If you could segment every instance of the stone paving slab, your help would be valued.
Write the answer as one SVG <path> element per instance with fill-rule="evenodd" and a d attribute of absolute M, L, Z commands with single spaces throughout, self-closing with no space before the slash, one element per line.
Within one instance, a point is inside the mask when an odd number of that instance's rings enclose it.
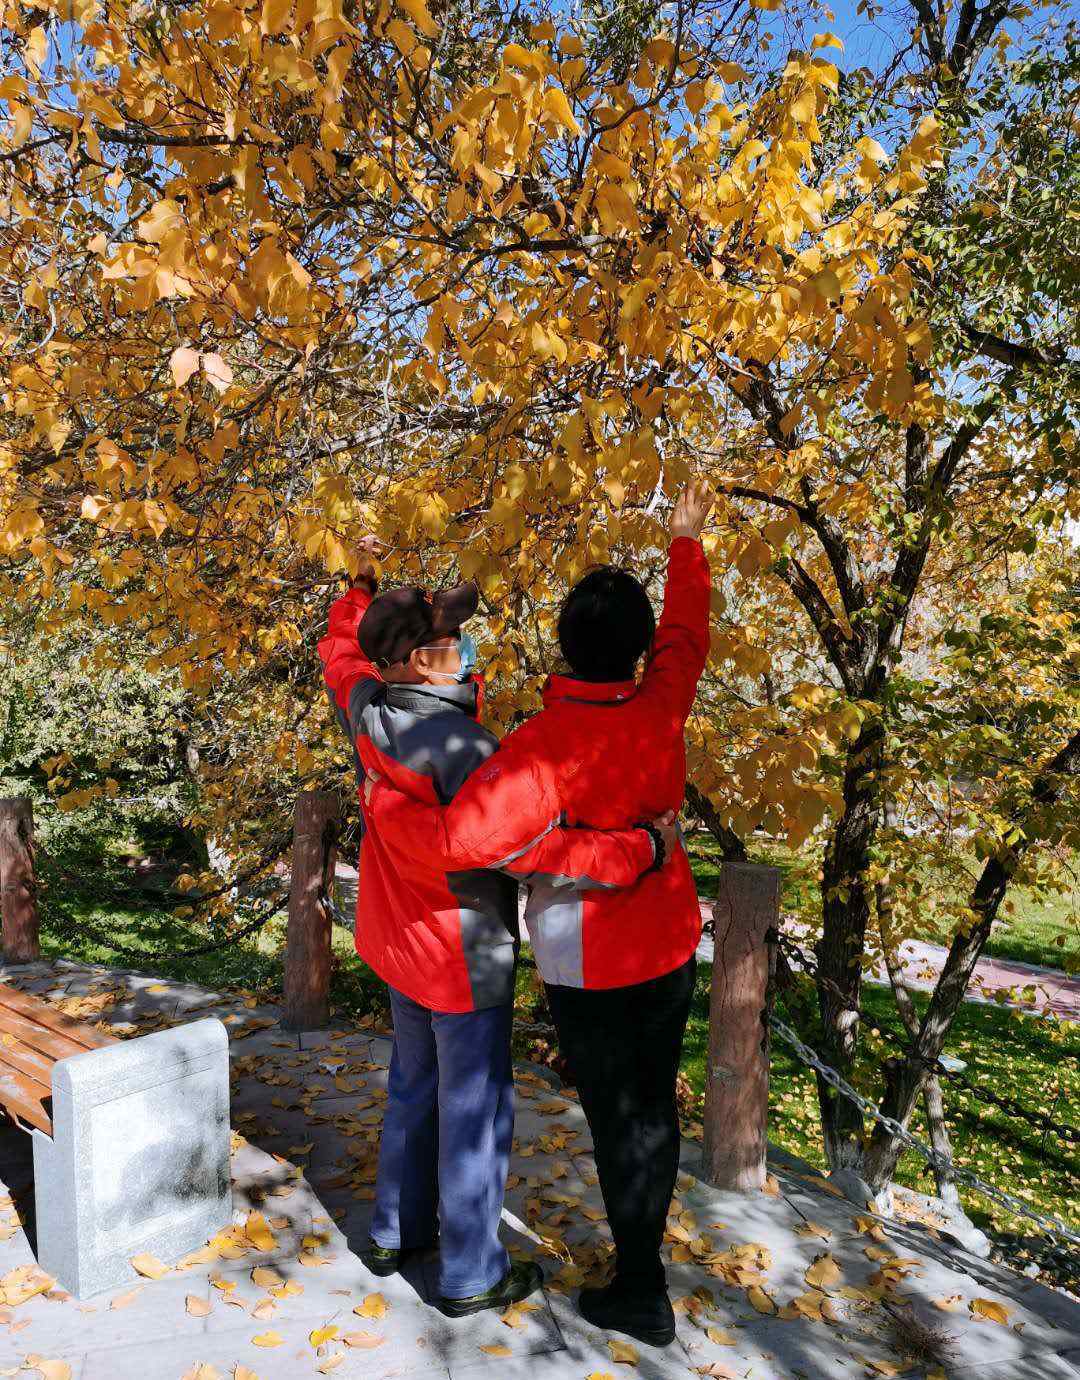
<path fill-rule="evenodd" d="M 769 1192 L 745 1196 L 721 1193 L 695 1180 L 700 1148 L 688 1141 L 669 1226 L 670 1286 L 678 1317 L 676 1342 L 664 1350 L 638 1346 L 633 1368 L 612 1353 L 611 1338 L 584 1323 L 573 1304 L 581 1280 L 601 1274 L 611 1245 L 586 1124 L 574 1094 L 534 1068 L 518 1068 L 518 1116 L 503 1232 L 511 1253 L 541 1262 L 547 1286 L 509 1325 L 494 1313 L 450 1321 L 429 1305 L 438 1288 L 436 1257 L 416 1261 L 403 1276 L 376 1280 L 356 1255 L 367 1238 L 390 1041 L 366 1029 L 294 1034 L 266 1024 L 276 1009 L 208 992 L 209 1008 L 189 986 L 103 968 L 0 969 L 0 979 L 39 987 L 66 1005 L 118 995 L 99 1017 L 129 1035 L 121 1014 L 139 1031 L 222 1012 L 228 1020 L 233 1077 L 233 1202 L 237 1236 L 224 1258 L 206 1259 L 156 1280 L 142 1279 L 80 1305 L 56 1289 L 0 1311 L 0 1375 L 34 1354 L 70 1363 L 73 1380 L 181 1380 L 203 1364 L 223 1380 L 242 1365 L 259 1380 L 296 1380 L 320 1375 L 410 1380 L 583 1380 L 592 1375 L 660 1380 L 707 1375 L 789 1380 L 926 1373 L 904 1362 L 872 1284 L 884 1268 L 895 1276 L 885 1299 L 958 1338 L 946 1374 L 960 1380 L 1080 1380 L 1080 1306 L 1062 1294 L 947 1245 L 924 1222 L 877 1221 L 826 1190 L 819 1175 L 793 1156 L 774 1151 Z M 0 1287 L 16 1267 L 32 1265 L 32 1177 L 28 1137 L 12 1128 L 0 1133 L 0 1176 L 24 1216 L 25 1230 L 0 1226 Z M 830 1253 L 837 1271 L 826 1288 L 836 1320 L 789 1319 L 754 1307 L 750 1285 L 758 1280 L 764 1309 L 790 1309 L 792 1299 L 819 1299 L 805 1275 L 822 1252 Z M 275 1240 L 257 1251 L 243 1234 L 252 1211 L 269 1224 Z M 1005 1306 L 1007 1323 L 979 1319 L 968 1308 L 974 1298 Z M 349 1347 L 340 1337 L 365 1333 L 378 1345 Z M 329 1326 L 340 1330 L 317 1349 L 311 1335 Z"/>

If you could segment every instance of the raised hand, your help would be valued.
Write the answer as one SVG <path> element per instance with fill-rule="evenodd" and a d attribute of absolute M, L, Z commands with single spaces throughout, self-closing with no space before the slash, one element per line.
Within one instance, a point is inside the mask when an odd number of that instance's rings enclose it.
<path fill-rule="evenodd" d="M 375 562 L 385 553 L 386 547 L 384 542 L 372 533 L 362 538 L 358 543 L 356 549 L 359 561 L 356 575 L 352 583 L 370 583 L 374 581 L 377 575 Z"/>
<path fill-rule="evenodd" d="M 672 539 L 685 536 L 699 541 L 705 524 L 715 502 L 715 493 L 711 485 L 702 480 L 694 480 L 682 490 L 672 512 L 669 528 Z"/>

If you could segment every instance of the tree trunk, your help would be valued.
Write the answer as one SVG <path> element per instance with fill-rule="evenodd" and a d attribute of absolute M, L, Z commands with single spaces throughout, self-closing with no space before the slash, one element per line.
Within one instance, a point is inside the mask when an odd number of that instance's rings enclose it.
<path fill-rule="evenodd" d="M 863 955 L 872 899 L 867 879 L 871 851 L 880 820 L 878 785 L 884 738 L 881 720 L 877 717 L 866 723 L 849 752 L 844 781 L 844 808 L 829 841 L 824 861 L 822 886 L 823 934 L 816 951 L 819 971 L 818 998 L 822 1024 L 822 1055 L 845 1079 L 852 1073 L 857 1048 Z M 831 1169 L 850 1168 L 861 1171 L 864 1126 L 861 1110 L 817 1077 L 826 1157 Z"/>
<path fill-rule="evenodd" d="M 2 913 L 2 937 L 4 962 L 18 964 L 32 962 L 40 958 L 39 925 L 35 872 L 32 803 L 26 796 L 0 799 L 0 909 Z"/>
<path fill-rule="evenodd" d="M 700 819 L 705 828 L 720 844 L 723 861 L 740 862 L 747 862 L 747 852 L 742 840 L 721 821 L 718 813 L 712 803 L 697 787 L 688 782 L 686 788 L 686 800 L 689 807 Z"/>
<path fill-rule="evenodd" d="M 952 1153 L 945 1115 L 940 1079 L 935 1075 L 927 1079 L 923 1096 L 929 1131 L 931 1147 L 946 1164 L 945 1168 L 934 1168 L 939 1198 L 947 1205 L 960 1208 L 960 1198 L 952 1168 Z"/>

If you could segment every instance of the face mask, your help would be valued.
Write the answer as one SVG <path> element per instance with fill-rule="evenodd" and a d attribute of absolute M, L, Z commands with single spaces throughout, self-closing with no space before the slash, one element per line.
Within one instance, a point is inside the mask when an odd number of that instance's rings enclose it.
<path fill-rule="evenodd" d="M 458 634 L 456 644 L 459 656 L 459 669 L 455 672 L 443 672 L 435 673 L 441 676 L 446 676 L 450 683 L 463 684 L 469 680 L 475 669 L 477 662 L 477 652 L 474 640 L 470 634 L 466 632 Z M 428 646 L 418 650 L 444 650 L 443 647 Z"/>

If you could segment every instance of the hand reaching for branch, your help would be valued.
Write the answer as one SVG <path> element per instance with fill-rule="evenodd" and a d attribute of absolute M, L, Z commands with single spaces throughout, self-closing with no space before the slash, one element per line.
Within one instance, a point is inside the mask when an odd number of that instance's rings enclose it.
<path fill-rule="evenodd" d="M 357 572 L 352 581 L 354 585 L 363 583 L 372 585 L 377 582 L 377 572 L 375 562 L 385 553 L 386 547 L 382 540 L 375 535 L 369 534 L 361 539 L 357 546 L 358 565 Z"/>
<path fill-rule="evenodd" d="M 711 485 L 702 480 L 695 480 L 686 486 L 680 494 L 672 513 L 669 526 L 672 540 L 685 536 L 699 541 L 705 524 L 715 502 L 715 493 Z"/>

